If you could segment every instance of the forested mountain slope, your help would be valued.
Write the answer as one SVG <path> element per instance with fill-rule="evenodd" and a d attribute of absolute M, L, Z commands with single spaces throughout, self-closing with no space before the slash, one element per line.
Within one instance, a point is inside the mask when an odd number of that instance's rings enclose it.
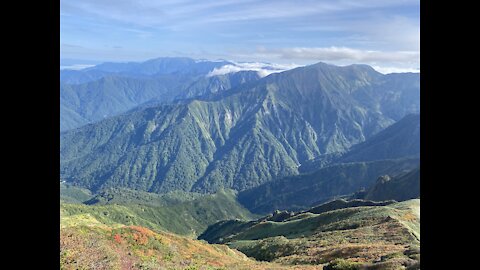
<path fill-rule="evenodd" d="M 418 100 L 405 105 L 414 90 L 419 95 L 417 77 L 406 73 L 403 80 L 410 81 L 393 88 L 380 90 L 383 85 L 397 85 L 389 82 L 391 77 L 377 72 L 367 65 L 354 65 L 341 67 L 319 63 L 317 64 L 270 75 L 255 82 L 242 84 L 228 91 L 183 103 L 155 106 L 98 122 L 78 129 L 65 132 L 61 135 L 61 175 L 67 182 L 86 187 L 94 191 L 106 187 L 125 187 L 154 192 L 165 192 L 173 190 L 212 192 L 224 187 L 241 191 L 260 185 L 273 179 L 298 174 L 298 167 L 301 163 L 324 154 L 346 151 L 352 146 L 367 140 L 396 121 L 381 110 L 387 103 L 390 109 L 396 106 L 406 112 L 418 112 Z M 395 99 L 389 98 L 395 92 Z M 374 91 L 379 95 L 371 96 Z"/>

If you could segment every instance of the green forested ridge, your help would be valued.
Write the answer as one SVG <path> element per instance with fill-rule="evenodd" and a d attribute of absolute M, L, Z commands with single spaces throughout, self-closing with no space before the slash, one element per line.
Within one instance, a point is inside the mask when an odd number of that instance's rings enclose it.
<path fill-rule="evenodd" d="M 205 76 L 201 77 L 193 82 L 187 86 L 179 93 L 174 97 L 177 99 L 182 99 L 198 97 L 205 96 L 212 94 L 218 93 L 234 88 L 243 84 L 248 83 L 254 82 L 260 78 L 259 74 L 255 71 L 239 71 L 241 72 L 229 73 L 221 75 L 211 76 Z"/>
<path fill-rule="evenodd" d="M 61 214 L 63 218 L 63 226 L 87 224 L 92 218 L 103 224 L 110 225 L 120 224 L 127 225 L 137 225 L 160 231 L 167 231 L 183 235 L 194 236 L 198 235 L 210 225 L 221 220 L 232 219 L 241 219 L 246 220 L 256 217 L 238 203 L 232 191 L 221 191 L 215 194 L 203 195 L 174 194 L 159 196 L 155 194 L 150 194 L 150 198 L 143 198 L 148 194 L 125 190 L 110 192 L 112 201 L 90 200 L 89 205 L 61 201 Z M 109 195 L 103 194 L 104 198 L 109 199 Z"/>
<path fill-rule="evenodd" d="M 239 193 L 238 198 L 239 202 L 251 211 L 255 213 L 265 213 L 270 212 L 276 209 L 286 210 L 302 210 L 316 204 L 349 194 L 352 194 L 362 188 L 367 188 L 374 184 L 378 176 L 385 174 L 397 174 L 409 170 L 418 166 L 419 160 L 415 158 L 407 159 L 386 160 L 365 162 L 344 163 L 331 165 L 320 169 L 315 172 L 282 178 Z"/>
<path fill-rule="evenodd" d="M 381 81 L 370 94 L 380 100 L 381 111 L 393 119 L 397 121 L 399 120 L 409 113 L 419 113 L 420 103 L 419 96 L 420 78 L 419 73 L 393 73 L 385 75 L 382 79 L 382 83 Z M 402 89 L 400 96 L 397 89 Z"/>
<path fill-rule="evenodd" d="M 368 140 L 352 147 L 352 149 L 342 156 L 337 162 L 368 161 L 373 160 L 391 159 L 405 157 L 420 157 L 420 114 L 409 114 L 394 124 L 374 136 Z"/>
<path fill-rule="evenodd" d="M 376 134 L 367 140 L 354 146 L 347 151 L 341 152 L 337 152 L 320 156 L 314 159 L 303 162 L 298 170 L 303 173 L 309 173 L 331 164 L 364 161 L 369 161 L 404 158 L 420 158 L 420 114 L 408 114 L 397 122 Z"/>
<path fill-rule="evenodd" d="M 91 205 L 125 204 L 123 205 L 134 204 L 138 204 L 154 206 L 169 206 L 205 197 L 209 197 L 204 194 L 190 192 L 176 191 L 160 194 L 122 188 L 109 188 L 98 192 L 87 200 L 83 201 L 84 204 Z M 235 196 L 229 191 L 223 191 L 218 194 L 225 194 L 229 196 Z"/>
<path fill-rule="evenodd" d="M 419 125 L 420 118 L 418 114 L 409 114 L 394 124 L 363 142 L 354 146 L 345 153 L 334 153 L 330 155 L 325 155 L 305 163 L 300 167 L 301 175 L 293 176 L 267 183 L 255 188 L 241 192 L 239 196 L 240 202 L 253 212 L 265 213 L 278 209 L 288 209 L 295 210 L 304 209 L 315 203 L 319 203 L 340 196 L 354 192 L 362 188 L 368 188 L 375 184 L 376 179 L 382 174 L 397 175 L 419 167 L 420 145 Z M 385 198 L 381 194 L 373 195 L 367 199 L 376 199 L 383 200 L 392 199 L 396 200 L 418 198 L 410 194 L 418 194 L 419 190 L 419 173 L 417 183 L 411 181 L 404 185 L 391 185 L 391 188 L 385 187 Z M 393 195 L 395 188 L 399 189 L 398 196 Z M 412 196 L 400 196 L 400 194 L 409 194 Z"/>
<path fill-rule="evenodd" d="M 178 74 L 163 74 L 145 77 L 132 77 L 115 74 L 105 75 L 98 79 L 79 84 L 71 84 L 61 83 L 60 92 L 61 119 L 60 123 L 62 131 L 70 129 L 127 111 L 143 103 L 153 100 L 160 102 L 169 102 L 178 99 L 190 98 L 226 90 L 241 84 L 259 79 L 257 72 L 249 71 L 242 71 L 237 73 L 208 77 L 204 75 Z"/>
<path fill-rule="evenodd" d="M 109 187 L 124 187 L 153 192 L 166 192 L 174 190 L 212 192 L 222 187 L 245 190 L 280 177 L 298 174 L 298 166 L 303 162 L 325 154 L 348 150 L 351 146 L 364 141 L 393 123 L 396 117 L 389 117 L 380 110 L 386 103 L 390 109 L 399 105 L 398 111 L 415 112 L 419 110 L 417 100 L 409 103 L 407 109 L 404 103 L 410 100 L 412 93 L 419 95 L 418 87 L 415 83 L 419 76 L 406 74 L 403 79 L 412 82 L 401 84 L 389 83 L 390 76 L 383 75 L 364 65 L 355 65 L 340 67 L 320 63 L 315 65 L 295 69 L 265 77 L 254 84 L 247 84 L 205 99 L 192 100 L 185 104 L 175 104 L 152 107 L 108 119 L 78 129 L 65 132 L 61 135 L 61 176 L 70 183 L 89 188 L 94 191 Z M 382 85 L 393 85 L 398 88 L 382 89 Z M 398 80 L 404 75 L 400 74 L 393 79 Z M 379 94 L 371 98 L 371 93 Z M 390 98 L 393 92 L 396 98 Z M 408 92 L 404 99 L 403 92 Z"/>
<path fill-rule="evenodd" d="M 179 99 L 195 97 L 210 93 L 227 90 L 240 84 L 259 79 L 259 75 L 253 71 L 244 71 L 223 75 L 207 77 L 206 75 L 215 68 L 232 63 L 225 61 L 198 61 L 189 58 L 173 57 L 163 57 L 142 62 L 116 63 L 105 63 L 81 70 L 60 70 L 60 81 L 61 131 L 72 129 L 114 115 L 124 112 L 152 99 L 162 102 L 169 102 L 175 99 Z"/>
<path fill-rule="evenodd" d="M 62 131 L 79 126 L 74 121 L 69 118 L 68 112 L 73 112 L 85 120 L 82 124 L 100 120 L 107 117 L 126 111 L 134 107 L 155 97 L 167 100 L 173 99 L 175 92 L 169 90 L 179 87 L 181 81 L 191 79 L 190 77 L 167 74 L 156 78 L 133 78 L 114 75 L 105 76 L 97 80 L 75 85 L 62 83 L 60 89 L 61 121 L 60 123 Z"/>
<path fill-rule="evenodd" d="M 91 81 L 97 80 L 103 77 L 114 74 L 114 73 L 107 72 L 96 70 L 87 71 L 83 70 L 76 70 L 62 69 L 64 70 L 60 70 L 60 81 L 61 83 L 70 84 L 78 84 L 85 83 Z"/>

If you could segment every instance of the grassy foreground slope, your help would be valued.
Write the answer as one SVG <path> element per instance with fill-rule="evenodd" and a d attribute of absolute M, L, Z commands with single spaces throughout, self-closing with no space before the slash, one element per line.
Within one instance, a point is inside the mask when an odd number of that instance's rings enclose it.
<path fill-rule="evenodd" d="M 380 206 L 369 206 L 353 207 L 324 212 L 317 214 L 308 211 L 296 213 L 279 212 L 256 221 L 246 222 L 238 220 L 224 221 L 211 226 L 199 238 L 214 243 L 223 243 L 259 260 L 270 261 L 285 264 L 326 265 L 325 269 L 419 269 L 420 257 L 420 199 L 415 199 L 407 201 Z"/>
<path fill-rule="evenodd" d="M 149 269 L 194 270 L 259 269 L 322 269 L 313 266 L 309 267 L 290 267 L 277 264 L 256 261 L 248 258 L 243 254 L 224 245 L 211 245 L 204 242 L 164 232 L 156 232 L 140 226 L 126 226 L 119 224 L 112 226 L 105 225 L 92 218 L 88 224 L 62 227 L 60 231 L 60 269 L 96 269 L 100 270 L 121 269 Z"/>
<path fill-rule="evenodd" d="M 177 234 L 195 237 L 210 225 L 221 220 L 232 219 L 238 218 L 247 220 L 256 217 L 237 202 L 233 193 L 228 191 L 224 191 L 209 195 L 205 195 L 195 198 L 181 200 L 181 199 L 176 200 L 167 198 L 163 199 L 160 197 L 150 198 L 149 204 L 132 203 L 135 192 L 131 191 L 128 195 L 118 199 L 114 196 L 112 201 L 117 203 L 108 204 L 107 202 L 102 201 L 97 205 L 89 205 L 61 202 L 61 215 L 63 219 L 62 226 L 69 226 L 81 224 L 88 224 L 93 220 L 111 226 L 118 224 L 143 226 L 154 230 L 169 231 Z M 100 198 L 97 196 L 90 201 Z M 156 206 L 153 202 L 157 202 Z"/>

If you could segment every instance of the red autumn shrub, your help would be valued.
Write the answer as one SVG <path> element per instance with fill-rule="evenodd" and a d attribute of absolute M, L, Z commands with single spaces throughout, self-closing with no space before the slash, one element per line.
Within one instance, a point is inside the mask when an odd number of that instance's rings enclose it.
<path fill-rule="evenodd" d="M 115 234 L 114 236 L 114 240 L 119 244 L 121 244 L 122 243 L 122 239 L 120 235 L 119 234 Z"/>

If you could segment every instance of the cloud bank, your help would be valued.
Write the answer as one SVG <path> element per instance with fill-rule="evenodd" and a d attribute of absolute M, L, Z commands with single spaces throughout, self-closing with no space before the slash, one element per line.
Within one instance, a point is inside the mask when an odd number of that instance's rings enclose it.
<path fill-rule="evenodd" d="M 420 72 L 419 68 L 406 68 L 390 67 L 376 66 L 372 66 L 375 70 L 383 74 L 398 73 L 405 73 L 409 72 L 414 73 L 418 73 Z"/>
<path fill-rule="evenodd" d="M 60 65 L 60 69 L 63 70 L 80 70 L 91 67 L 95 66 L 96 65 L 82 64 L 73 64 L 75 65 L 61 66 Z"/>
<path fill-rule="evenodd" d="M 234 73 L 242 71 L 256 71 L 260 77 L 264 77 L 269 75 L 273 73 L 278 73 L 301 66 L 294 64 L 276 64 L 256 62 L 238 62 L 229 61 L 233 63 L 232 65 L 225 65 L 219 68 L 216 68 L 206 75 L 207 77 L 223 75 L 230 73 Z"/>
<path fill-rule="evenodd" d="M 371 66 L 378 71 L 382 73 L 413 72 L 419 72 L 420 64 L 420 53 L 417 51 L 392 51 L 370 50 L 363 50 L 354 48 L 330 46 L 332 47 L 302 47 L 280 48 L 270 48 L 260 47 L 255 51 L 245 51 L 236 55 L 237 58 L 260 59 L 274 59 L 271 61 L 278 62 L 288 61 L 304 65 L 322 62 L 341 66 L 353 64 L 366 64 Z"/>
<path fill-rule="evenodd" d="M 331 46 L 333 47 L 315 48 L 289 48 L 276 50 L 272 50 L 272 54 L 277 54 L 280 58 L 289 59 L 317 59 L 321 61 L 325 61 L 329 60 L 332 61 L 349 60 L 359 62 L 369 62 L 402 61 L 402 62 L 409 61 L 418 61 L 419 57 L 419 52 L 411 51 L 397 51 L 389 52 L 370 50 L 362 50 L 343 47 L 339 47 Z"/>

